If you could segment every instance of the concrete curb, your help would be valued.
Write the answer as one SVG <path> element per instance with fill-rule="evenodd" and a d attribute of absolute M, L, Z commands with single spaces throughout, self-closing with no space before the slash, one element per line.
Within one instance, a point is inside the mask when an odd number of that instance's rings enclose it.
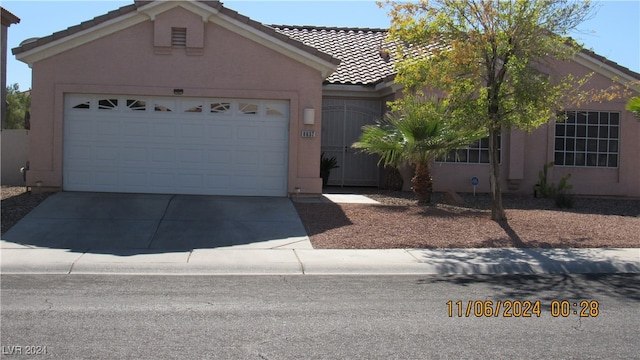
<path fill-rule="evenodd" d="M 511 248 L 489 249 L 401 249 L 375 250 L 303 249 L 254 249 L 250 248 L 198 249 L 190 251 L 150 250 L 126 249 L 122 250 L 72 252 L 68 250 L 58 249 L 19 247 L 11 248 L 4 247 L 1 251 L 1 274 L 124 274 L 159 275 L 163 274 L 182 275 L 424 275 L 479 274 L 583 274 L 640 273 L 640 248 L 616 249 L 521 249 Z"/>

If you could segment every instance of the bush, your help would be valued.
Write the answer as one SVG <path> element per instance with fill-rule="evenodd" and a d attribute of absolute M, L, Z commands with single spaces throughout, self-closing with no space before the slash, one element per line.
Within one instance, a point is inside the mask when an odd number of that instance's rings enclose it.
<path fill-rule="evenodd" d="M 569 192 L 574 186 L 567 183 L 572 174 L 568 174 L 560 180 L 557 186 L 553 183 L 549 183 L 547 179 L 548 169 L 555 164 L 552 162 L 544 165 L 543 170 L 539 171 L 538 175 L 539 177 L 539 182 L 535 186 L 533 191 L 538 192 L 544 197 L 554 199 L 557 207 L 562 208 L 572 208 L 574 204 L 574 196 Z"/>

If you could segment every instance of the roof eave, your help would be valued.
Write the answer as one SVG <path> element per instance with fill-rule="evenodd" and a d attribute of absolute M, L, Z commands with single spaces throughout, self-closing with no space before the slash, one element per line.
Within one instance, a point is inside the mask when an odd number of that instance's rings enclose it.
<path fill-rule="evenodd" d="M 148 20 L 148 16 L 140 13 L 136 11 L 136 5 L 129 5 L 108 13 L 104 15 L 50 35 L 37 40 L 12 49 L 12 52 L 18 60 L 26 63 L 31 67 L 34 63 L 39 61 L 116 32 L 128 27 L 141 23 Z M 92 24 L 92 22 L 97 22 L 97 24 Z"/>
<path fill-rule="evenodd" d="M 394 94 L 397 90 L 402 88 L 402 86 L 390 80 L 391 81 L 380 82 L 373 84 L 348 84 L 328 83 L 323 85 L 323 96 L 336 97 L 347 97 L 370 98 L 380 98 Z"/>
<path fill-rule="evenodd" d="M 26 63 L 30 66 L 39 61 L 129 27 L 150 20 L 154 20 L 155 16 L 173 7 L 180 6 L 202 16 L 204 22 L 211 22 L 235 32 L 249 39 L 257 42 L 319 71 L 323 80 L 335 71 L 340 61 L 333 57 L 298 41 L 278 33 L 273 29 L 248 18 L 222 6 L 219 2 L 201 2 L 197 1 L 179 2 L 151 1 L 153 2 L 140 1 L 118 9 L 96 18 L 30 43 L 25 44 L 11 50 L 17 59 Z"/>
<path fill-rule="evenodd" d="M 628 86 L 636 92 L 640 92 L 640 74 L 633 71 L 607 59 L 591 51 L 583 49 L 572 58 L 577 63 L 620 84 Z"/>
<path fill-rule="evenodd" d="M 20 18 L 4 8 L 1 8 L 1 21 L 2 25 L 7 26 L 7 27 L 13 24 L 17 24 L 20 22 Z"/>

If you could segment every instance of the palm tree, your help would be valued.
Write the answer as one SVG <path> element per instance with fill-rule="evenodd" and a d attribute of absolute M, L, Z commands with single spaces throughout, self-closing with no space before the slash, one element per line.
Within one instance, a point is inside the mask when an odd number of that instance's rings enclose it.
<path fill-rule="evenodd" d="M 480 130 L 462 130 L 453 110 L 442 100 L 412 95 L 408 95 L 392 104 L 392 110 L 386 114 L 384 118 L 375 125 L 370 125 L 363 127 L 363 132 L 358 142 L 351 146 L 370 154 L 376 154 L 380 156 L 379 164 L 388 165 L 398 167 L 404 164 L 415 166 L 415 174 L 411 180 L 412 188 L 420 204 L 430 203 L 433 190 L 433 182 L 430 172 L 429 165 L 437 156 L 443 154 L 452 149 L 463 148 L 486 135 Z"/>

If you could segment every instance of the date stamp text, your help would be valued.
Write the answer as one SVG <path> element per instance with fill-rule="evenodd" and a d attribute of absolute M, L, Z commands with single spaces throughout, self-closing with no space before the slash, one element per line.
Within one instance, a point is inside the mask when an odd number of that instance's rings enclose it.
<path fill-rule="evenodd" d="M 540 317 L 543 312 L 548 310 L 552 317 L 562 317 L 564 318 L 573 316 L 584 317 L 598 317 L 600 311 L 599 306 L 599 302 L 595 300 L 581 300 L 577 301 L 563 300 L 552 300 L 548 306 L 542 306 L 540 300 L 472 300 L 464 301 L 460 300 L 456 301 L 449 300 L 446 304 L 448 317 L 500 317 L 507 318 L 520 317 L 524 318 L 531 317 Z"/>

